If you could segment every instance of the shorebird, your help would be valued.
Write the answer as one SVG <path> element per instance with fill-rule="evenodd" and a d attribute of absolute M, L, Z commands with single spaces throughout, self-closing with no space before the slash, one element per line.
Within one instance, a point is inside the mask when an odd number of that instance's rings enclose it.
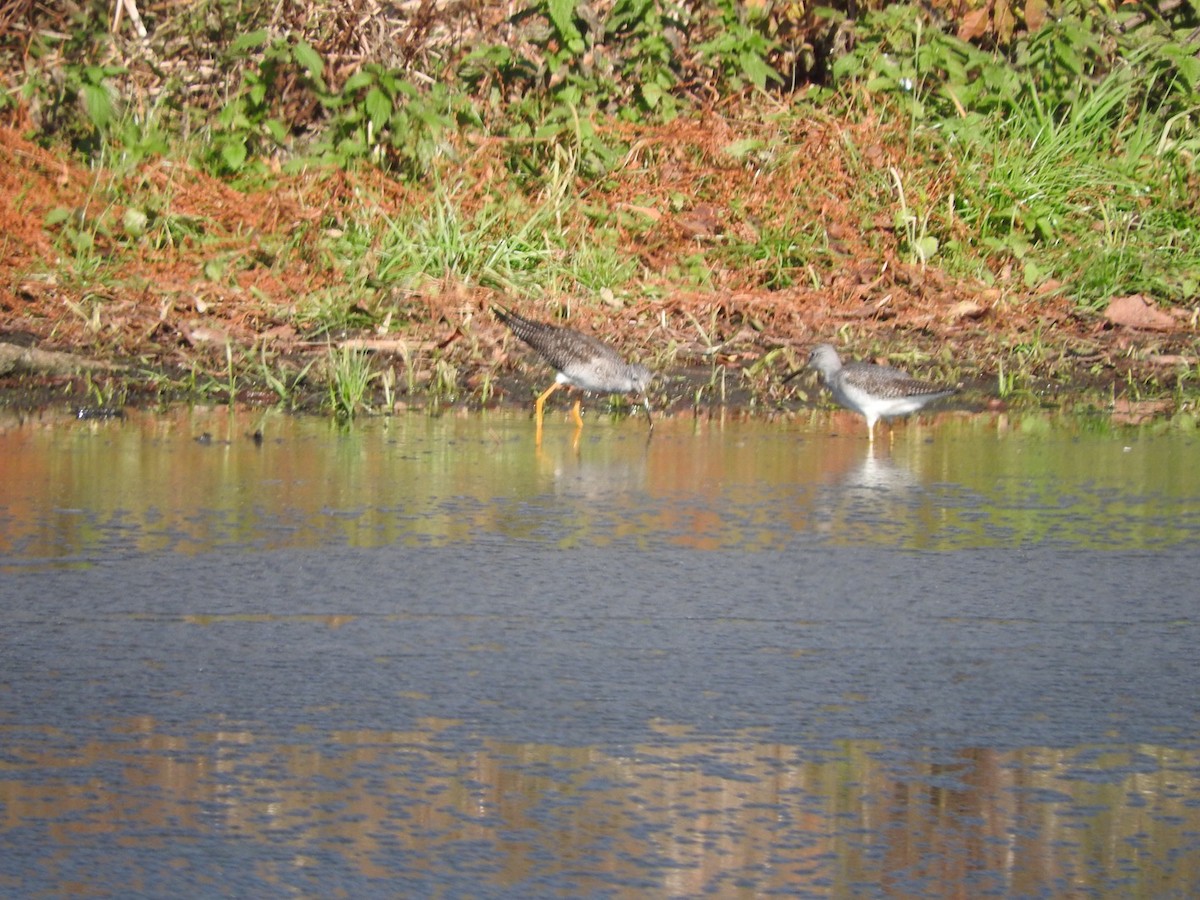
<path fill-rule="evenodd" d="M 887 420 L 914 412 L 937 400 L 955 393 L 958 389 L 913 378 L 908 373 L 892 367 L 862 362 L 851 362 L 843 365 L 835 349 L 830 344 L 822 344 L 812 349 L 807 368 L 816 369 L 839 404 L 860 414 L 867 420 L 870 441 L 873 445 L 873 431 L 876 421 L 882 417 Z"/>
<path fill-rule="evenodd" d="M 531 320 L 498 306 L 493 306 L 492 311 L 515 335 L 532 348 L 556 371 L 555 382 L 536 399 L 535 410 L 537 441 L 541 439 L 544 404 L 547 398 L 560 387 L 567 386 L 598 393 L 636 393 L 642 396 L 652 430 L 653 423 L 647 390 L 652 374 L 644 365 L 629 363 L 613 348 L 597 339 L 569 328 Z M 571 412 L 578 428 L 584 423 L 580 412 L 581 400 L 577 399 Z"/>

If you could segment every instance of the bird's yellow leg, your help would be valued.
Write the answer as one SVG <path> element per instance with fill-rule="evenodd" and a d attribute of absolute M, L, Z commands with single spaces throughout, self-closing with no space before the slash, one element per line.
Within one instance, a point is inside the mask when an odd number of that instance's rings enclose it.
<path fill-rule="evenodd" d="M 581 414 L 581 399 L 577 399 L 572 409 L 572 417 L 578 428 L 582 428 L 584 423 Z"/>
<path fill-rule="evenodd" d="M 540 445 L 542 434 L 544 406 L 546 399 L 560 387 L 560 384 L 556 381 L 538 397 L 535 403 L 536 441 Z"/>

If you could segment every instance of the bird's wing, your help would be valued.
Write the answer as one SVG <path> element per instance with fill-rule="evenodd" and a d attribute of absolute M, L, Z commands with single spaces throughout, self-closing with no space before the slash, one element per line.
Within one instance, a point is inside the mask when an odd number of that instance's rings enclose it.
<path fill-rule="evenodd" d="M 957 388 L 930 382 L 915 378 L 903 371 L 889 366 L 881 366 L 858 363 L 844 367 L 843 379 L 859 388 L 880 396 L 891 397 L 954 393 Z"/>
<path fill-rule="evenodd" d="M 570 375 L 577 367 L 587 370 L 594 369 L 599 361 L 624 366 L 625 362 L 614 349 L 591 336 L 566 328 L 555 328 L 553 333 L 541 345 L 530 343 L 555 370 Z"/>
<path fill-rule="evenodd" d="M 614 349 L 592 337 L 571 329 L 527 319 L 513 312 L 496 308 L 495 312 L 516 336 L 536 351 L 557 371 L 566 372 L 577 366 L 591 366 L 597 359 L 625 363 Z"/>

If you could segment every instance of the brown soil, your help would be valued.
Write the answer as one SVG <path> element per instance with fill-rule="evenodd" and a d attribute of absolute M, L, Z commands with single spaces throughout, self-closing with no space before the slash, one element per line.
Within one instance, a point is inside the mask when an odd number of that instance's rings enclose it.
<path fill-rule="evenodd" d="M 863 208 L 892 209 L 890 198 L 864 205 L 847 149 L 872 168 L 904 167 L 901 137 L 867 124 L 810 120 L 787 135 L 713 114 L 654 128 L 632 127 L 622 136 L 632 148 L 623 166 L 600 185 L 578 184 L 592 202 L 624 216 L 619 251 L 641 262 L 645 297 L 609 305 L 594 296 L 517 301 L 462 283 L 438 283 L 404 296 L 364 296 L 363 309 L 392 312 L 389 332 L 336 336 L 361 340 L 401 370 L 400 340 L 420 384 L 429 381 L 434 355 L 453 361 L 469 399 L 484 378 L 522 366 L 530 380 L 546 375 L 487 312 L 490 303 L 507 302 L 534 317 L 548 318 L 570 308 L 572 325 L 609 340 L 644 361 L 661 360 L 664 346 L 677 347 L 658 405 L 688 405 L 717 364 L 742 375 L 732 401 L 769 406 L 813 396 L 811 381 L 780 382 L 816 341 L 831 341 L 852 357 L 920 354 L 919 374 L 961 380 L 982 406 L 995 394 L 997 366 L 1022 369 L 1035 396 L 1094 388 L 1103 396 L 1169 397 L 1198 351 L 1196 323 L 1178 316 L 1167 330 L 1137 330 L 1081 313 L 1052 284 L 1027 292 L 1016 273 L 996 271 L 994 286 L 960 280 L 904 261 L 888 217 L 863 214 Z M 148 160 L 112 194 L 170 197 L 170 212 L 205 235 L 157 245 L 104 235 L 122 222 L 123 208 L 96 208 L 116 177 L 41 148 L 10 128 L 0 128 L 0 340 L 125 364 L 143 375 L 9 375 L 0 379 L 10 403 L 95 394 L 98 377 L 125 378 L 130 400 L 160 398 L 165 380 L 145 373 L 224 372 L 228 344 L 243 359 L 293 360 L 293 371 L 327 349 L 326 337 L 309 341 L 291 313 L 296 299 L 339 283 L 344 276 L 316 245 L 321 228 L 367 203 L 381 216 L 397 214 L 423 196 L 376 171 L 280 176 L 272 190 L 243 192 L 176 161 Z M 717 269 L 708 288 L 682 287 L 678 272 L 725 241 L 756 243 L 782 209 L 797 210 L 825 235 L 823 256 L 791 274 L 794 286 L 770 289 L 766 261 Z M 489 181 L 503 176 L 505 147 L 485 142 L 461 148 L 461 182 L 476 187 L 456 199 L 468 206 L 483 202 Z M 46 220 L 54 210 L 69 210 L 82 231 L 97 231 L 93 253 L 104 271 L 92 284 L 71 275 L 70 246 Z M 785 171 L 764 172 L 722 151 L 746 137 L 788 142 L 795 162 Z M 261 237 L 292 233 L 300 244 L 282 264 Z M 272 403 L 273 392 L 247 389 L 239 399 Z M 932 204 L 945 188 L 929 183 L 918 187 Z M 219 276 L 205 266 L 215 259 L 225 267 Z"/>

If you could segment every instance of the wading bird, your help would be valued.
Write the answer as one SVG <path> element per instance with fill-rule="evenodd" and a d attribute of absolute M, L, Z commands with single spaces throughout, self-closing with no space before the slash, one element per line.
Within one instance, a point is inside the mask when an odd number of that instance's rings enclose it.
<path fill-rule="evenodd" d="M 628 362 L 610 346 L 592 337 L 569 328 L 531 320 L 502 307 L 493 306 L 492 311 L 516 336 L 536 351 L 556 372 L 555 382 L 538 397 L 535 404 L 536 438 L 540 444 L 545 400 L 557 389 L 566 386 L 597 393 L 640 393 L 652 430 L 653 423 L 647 391 L 652 374 L 645 366 Z M 581 401 L 577 399 L 571 412 L 578 428 L 582 428 Z"/>
<path fill-rule="evenodd" d="M 821 344 L 812 350 L 807 367 L 818 371 L 824 383 L 839 404 L 860 414 L 867 420 L 869 440 L 873 444 L 873 431 L 876 421 L 881 417 L 887 420 L 912 413 L 935 401 L 955 393 L 958 389 L 920 380 L 899 369 L 865 362 L 851 362 L 844 365 L 833 347 L 828 344 Z"/>

